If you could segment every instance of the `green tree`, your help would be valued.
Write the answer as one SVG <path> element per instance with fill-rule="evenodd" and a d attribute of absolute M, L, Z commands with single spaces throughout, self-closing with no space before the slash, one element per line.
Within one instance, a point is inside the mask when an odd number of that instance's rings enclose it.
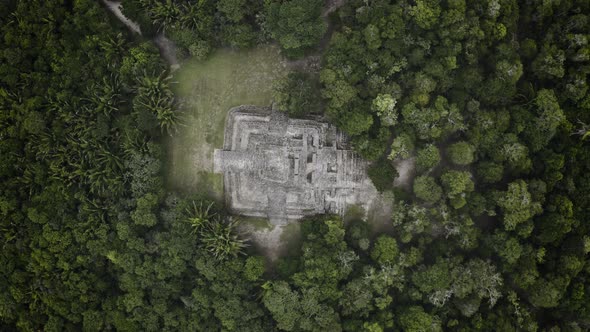
<path fill-rule="evenodd" d="M 135 224 L 151 227 L 157 223 L 157 218 L 154 211 L 158 204 L 158 198 L 154 195 L 149 193 L 137 199 L 137 206 L 136 210 L 132 213 L 131 217 Z"/>
<path fill-rule="evenodd" d="M 510 142 L 502 145 L 498 152 L 499 152 L 501 156 L 500 159 L 505 161 L 510 170 L 517 172 L 527 171 L 531 169 L 532 163 L 529 157 L 529 149 L 525 145 L 518 142 Z"/>
<path fill-rule="evenodd" d="M 376 262 L 383 265 L 386 264 L 392 264 L 396 261 L 399 254 L 399 250 L 395 239 L 389 236 L 385 235 L 381 235 L 376 239 L 375 243 L 371 252 L 371 258 Z"/>
<path fill-rule="evenodd" d="M 419 198 L 429 203 L 435 203 L 441 199 L 442 195 L 442 190 L 440 186 L 436 182 L 434 178 L 430 176 L 419 176 L 415 178 L 413 188 L 414 194 Z"/>
<path fill-rule="evenodd" d="M 396 137 L 394 139 L 391 145 L 391 151 L 388 157 L 391 160 L 398 158 L 406 159 L 410 157 L 413 151 L 415 146 L 413 137 L 408 133 L 402 132 Z"/>
<path fill-rule="evenodd" d="M 430 294 L 435 292 L 448 293 L 448 297 L 450 297 L 452 293 L 450 291 L 454 276 L 452 272 L 455 266 L 455 261 L 449 261 L 438 258 L 435 264 L 428 266 L 421 265 L 419 271 L 417 271 L 412 276 L 412 282 L 423 294 Z M 442 303 L 446 302 L 446 298 Z"/>
<path fill-rule="evenodd" d="M 447 153 L 450 159 L 454 164 L 459 165 L 467 165 L 473 162 L 475 158 L 474 153 L 475 155 L 475 147 L 472 145 L 464 141 L 462 141 L 450 145 L 447 149 Z"/>
<path fill-rule="evenodd" d="M 397 122 L 398 115 L 395 107 L 397 103 L 397 101 L 394 97 L 389 94 L 380 94 L 372 101 L 371 109 L 376 112 L 381 121 L 382 125 L 387 126 L 394 126 Z"/>
<path fill-rule="evenodd" d="M 226 43 L 233 47 L 241 48 L 245 48 L 252 47 L 256 41 L 259 36 L 252 26 L 244 23 L 244 24 L 225 25 L 223 32 L 223 38 Z M 200 45 L 196 43 L 192 45 Z"/>
<path fill-rule="evenodd" d="M 236 232 L 237 222 L 235 221 L 226 221 L 216 218 L 205 224 L 199 233 L 201 242 L 204 248 L 216 258 L 221 259 L 225 259 L 229 257 L 235 257 L 243 252 L 247 245 L 246 241 L 240 238 Z"/>
<path fill-rule="evenodd" d="M 562 78 L 565 73 L 564 64 L 565 60 L 565 52 L 561 50 L 555 45 L 544 45 L 540 52 L 532 63 L 533 71 L 538 78 Z"/>
<path fill-rule="evenodd" d="M 364 113 L 360 111 L 353 111 L 345 113 L 345 114 L 343 119 L 338 121 L 341 122 L 341 129 L 351 135 L 359 135 L 364 133 L 368 131 L 371 127 L 373 123 L 373 117 L 369 114 Z"/>
<path fill-rule="evenodd" d="M 424 148 L 417 150 L 416 163 L 417 171 L 421 173 L 426 171 L 435 167 L 439 164 L 441 158 L 439 150 L 436 146 L 432 144 L 427 144 Z"/>
<path fill-rule="evenodd" d="M 523 253 L 523 248 L 519 242 L 518 238 L 510 235 L 507 233 L 498 231 L 493 237 L 493 243 L 494 249 L 497 253 L 507 264 L 511 265 L 516 263 Z"/>
<path fill-rule="evenodd" d="M 565 116 L 560 106 L 554 91 L 546 89 L 542 89 L 537 92 L 537 95 L 534 101 L 537 117 L 528 125 L 525 131 L 525 135 L 533 151 L 538 151 L 548 144 L 548 143 L 554 136 L 558 127 L 566 121 Z"/>
<path fill-rule="evenodd" d="M 498 206 L 502 209 L 503 215 L 503 221 L 505 230 L 513 230 L 520 224 L 532 218 L 536 214 L 540 213 L 543 210 L 538 202 L 534 202 L 529 192 L 527 183 L 522 180 L 517 180 L 510 183 L 506 192 L 502 192 L 497 201 Z"/>
<path fill-rule="evenodd" d="M 467 193 L 474 191 L 474 184 L 471 178 L 471 173 L 464 171 L 459 171 L 451 170 L 444 173 L 441 177 L 441 181 L 447 195 L 450 200 L 452 206 L 456 209 L 463 207 L 467 202 L 465 197 Z"/>
<path fill-rule="evenodd" d="M 244 17 L 244 15 L 248 12 L 244 9 L 247 5 L 247 0 L 221 0 L 217 2 L 217 7 L 218 11 L 222 13 L 231 21 L 236 23 L 241 21 Z"/>
<path fill-rule="evenodd" d="M 502 179 L 503 175 L 504 169 L 502 165 L 492 162 L 486 161 L 488 162 L 482 162 L 477 165 L 476 172 L 478 176 L 483 182 L 488 183 L 494 183 L 498 182 Z"/>
<path fill-rule="evenodd" d="M 569 282 L 563 277 L 550 278 L 539 278 L 530 289 L 530 301 L 535 307 L 542 308 L 550 308 L 558 306 L 560 301 Z"/>
<path fill-rule="evenodd" d="M 555 243 L 562 239 L 565 235 L 571 231 L 574 223 L 573 203 L 568 197 L 559 195 L 560 196 L 552 196 L 544 206 L 545 213 L 540 217 L 535 220 L 537 235 L 537 237 L 541 243 Z"/>
<path fill-rule="evenodd" d="M 424 29 L 429 29 L 433 27 L 437 22 L 441 13 L 441 9 L 439 3 L 433 0 L 417 0 L 415 6 L 410 7 L 410 12 L 414 19 L 417 25 Z"/>
<path fill-rule="evenodd" d="M 370 179 L 377 190 L 381 192 L 393 189 L 393 184 L 394 180 L 398 177 L 398 172 L 389 160 L 383 158 L 370 165 L 367 172 Z"/>
<path fill-rule="evenodd" d="M 411 241 L 413 236 L 425 232 L 431 224 L 426 208 L 422 207 L 415 203 L 410 205 L 400 202 L 399 203 L 392 216 L 392 222 L 395 227 L 400 229 L 400 239 L 403 243 L 407 243 Z"/>
<path fill-rule="evenodd" d="M 263 285 L 263 296 L 262 301 L 272 314 L 277 323 L 277 327 L 286 331 L 291 331 L 295 329 L 301 317 L 301 306 L 298 294 L 292 290 L 287 282 L 281 281 L 277 282 L 268 282 Z"/>
<path fill-rule="evenodd" d="M 412 306 L 403 310 L 400 315 L 399 318 L 400 325 L 404 331 L 413 332 L 418 332 L 436 330 L 436 324 L 434 318 L 429 314 L 425 312 L 421 306 Z"/>
<path fill-rule="evenodd" d="M 352 138 L 352 143 L 355 150 L 365 159 L 369 161 L 374 161 L 378 160 L 383 157 L 388 148 L 389 143 L 391 134 L 387 127 L 381 127 L 376 135 L 370 132 L 359 135 Z"/>
<path fill-rule="evenodd" d="M 300 288 L 310 289 L 322 284 L 322 287 L 317 289 L 316 297 L 321 301 L 329 300 L 334 301 L 339 297 L 339 292 L 338 287 L 339 283 L 346 279 L 353 269 L 353 263 L 359 259 L 355 252 L 349 249 L 344 239 L 345 233 L 342 220 L 331 216 L 322 218 L 307 220 L 302 224 L 302 235 L 305 239 L 302 246 L 302 253 L 300 259 L 300 269 L 292 276 L 293 284 Z"/>
<path fill-rule="evenodd" d="M 380 37 L 380 32 L 378 27 L 374 25 L 370 24 L 364 28 L 363 33 L 364 38 L 368 48 L 372 50 L 378 49 L 381 45 L 382 43 Z"/>
<path fill-rule="evenodd" d="M 314 113 L 319 113 L 321 109 L 321 97 L 319 93 L 319 84 L 310 74 L 301 72 L 293 72 L 288 74 L 286 78 L 279 83 L 275 90 L 274 97 L 279 109 L 286 111 L 291 117 L 300 117 Z"/>
<path fill-rule="evenodd" d="M 268 27 L 273 38 L 276 39 L 289 56 L 296 57 L 303 55 L 303 51 L 312 47 L 318 43 L 326 31 L 326 24 L 320 16 L 323 4 L 322 0 L 290 0 L 278 2 L 268 2 L 267 9 L 267 21 Z"/>
<path fill-rule="evenodd" d="M 320 80 L 324 87 L 322 91 L 322 95 L 329 100 L 329 106 L 334 111 L 342 109 L 354 99 L 358 92 L 356 88 L 348 82 L 339 78 L 337 72 L 331 69 L 327 68 L 320 71 Z"/>
<path fill-rule="evenodd" d="M 246 260 L 244 267 L 244 275 L 247 280 L 252 281 L 256 281 L 260 279 L 265 271 L 265 266 L 264 257 L 260 256 L 249 256 Z"/>
<path fill-rule="evenodd" d="M 156 120 L 161 130 L 170 133 L 176 130 L 179 120 L 179 111 L 171 87 L 171 76 L 165 75 L 165 73 L 155 77 L 144 73 L 138 80 L 137 96 L 133 100 L 135 114 L 140 118 L 147 116 Z M 144 129 L 150 129 L 149 125 Z"/>

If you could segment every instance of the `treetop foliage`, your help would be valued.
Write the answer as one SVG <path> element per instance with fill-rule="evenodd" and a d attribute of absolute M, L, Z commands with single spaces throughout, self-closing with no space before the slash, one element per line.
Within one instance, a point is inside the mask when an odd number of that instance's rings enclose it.
<path fill-rule="evenodd" d="M 349 1 L 325 18 L 326 4 L 318 0 L 255 1 L 251 0 L 122 0 L 123 13 L 140 24 L 143 37 L 132 35 L 97 1 L 0 1 L 0 166 L 0 329 L 31 331 L 124 330 L 173 331 L 584 331 L 590 327 L 590 224 L 590 159 L 589 146 L 590 3 L 583 0 L 540 1 L 488 0 L 398 0 Z M 174 79 L 149 39 L 163 32 L 175 42 L 181 59 L 190 55 L 203 60 L 218 47 L 245 48 L 276 40 L 287 56 L 295 58 L 322 49 L 319 73 L 292 73 L 277 90 L 277 102 L 293 116 L 321 113 L 350 136 L 354 150 L 373 163 L 368 173 L 376 187 L 395 202 L 386 231 L 377 233 L 366 220 L 343 221 L 339 216 L 316 216 L 301 221 L 301 242 L 271 265 L 238 230 L 236 218 L 227 214 L 225 206 L 204 194 L 175 193 L 165 186 L 166 139 L 183 122 L 182 103 L 177 97 Z M 416 173 L 409 189 L 393 188 L 394 163 L 415 157 Z"/>

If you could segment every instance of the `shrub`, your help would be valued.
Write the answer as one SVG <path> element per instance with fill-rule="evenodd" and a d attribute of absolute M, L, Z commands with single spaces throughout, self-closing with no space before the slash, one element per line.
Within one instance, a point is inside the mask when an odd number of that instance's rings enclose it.
<path fill-rule="evenodd" d="M 413 187 L 414 194 L 419 198 L 429 203 L 435 203 L 440 200 L 442 194 L 442 190 L 440 186 L 436 182 L 434 178 L 430 176 L 419 176 L 415 179 Z"/>
<path fill-rule="evenodd" d="M 378 191 L 382 192 L 388 190 L 393 189 L 393 182 L 398 175 L 397 171 L 390 162 L 386 159 L 381 159 L 374 163 L 369 167 L 368 171 L 368 175 L 371 180 Z"/>

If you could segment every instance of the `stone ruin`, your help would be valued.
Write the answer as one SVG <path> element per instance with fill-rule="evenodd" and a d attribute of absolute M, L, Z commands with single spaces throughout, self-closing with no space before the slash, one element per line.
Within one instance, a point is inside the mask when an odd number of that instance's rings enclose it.
<path fill-rule="evenodd" d="M 272 224 L 284 224 L 290 219 L 297 219 L 310 215 L 330 213 L 343 215 L 349 206 L 354 205 L 360 206 L 367 212 L 377 192 L 366 174 L 367 163 L 350 149 L 348 139 L 344 134 L 328 123 L 307 119 L 290 119 L 283 113 L 271 109 L 251 106 L 240 106 L 230 110 L 226 124 L 223 149 L 216 149 L 214 153 L 214 173 L 223 173 L 226 202 L 232 213 L 247 216 L 269 218 Z"/>

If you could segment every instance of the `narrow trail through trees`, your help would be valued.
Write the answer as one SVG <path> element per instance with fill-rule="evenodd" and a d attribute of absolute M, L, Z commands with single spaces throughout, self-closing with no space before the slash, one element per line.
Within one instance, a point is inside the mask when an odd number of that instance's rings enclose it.
<path fill-rule="evenodd" d="M 170 66 L 170 69 L 173 71 L 179 68 L 180 66 L 179 62 L 176 56 L 176 47 L 173 42 L 166 37 L 161 31 L 151 40 L 159 50 L 161 55 Z M 109 11 L 115 15 L 115 17 L 131 30 L 134 33 L 142 35 L 140 27 L 137 23 L 132 21 L 123 14 L 121 10 L 121 2 L 102 0 Z"/>
<path fill-rule="evenodd" d="M 346 0 L 328 0 L 324 10 L 321 15 L 327 25 L 327 30 L 324 37 L 319 44 L 318 51 L 301 59 L 287 61 L 287 64 L 290 69 L 311 72 L 317 72 L 320 68 L 321 56 L 324 52 L 329 42 L 334 29 L 333 24 L 329 21 L 328 16 L 346 4 Z M 179 68 L 180 64 L 177 58 L 176 53 L 177 48 L 173 42 L 165 36 L 164 32 L 159 32 L 152 40 L 159 50 L 161 55 L 170 66 L 173 71 Z M 121 10 L 121 2 L 117 1 L 102 0 L 108 10 L 121 22 L 126 26 L 134 33 L 142 35 L 141 29 L 139 25 L 125 16 Z"/>
<path fill-rule="evenodd" d="M 326 32 L 322 38 L 317 48 L 313 53 L 308 55 L 303 58 L 294 60 L 287 60 L 288 69 L 306 72 L 318 72 L 321 68 L 321 59 L 330 41 L 332 35 L 335 30 L 334 24 L 330 21 L 328 16 L 339 9 L 341 7 L 346 4 L 347 0 L 328 0 L 322 13 L 321 16 L 327 25 Z"/>
<path fill-rule="evenodd" d="M 322 14 L 322 17 L 325 18 L 329 15 L 337 10 L 341 7 L 346 3 L 346 0 L 328 0 L 326 6 L 326 8 Z"/>

